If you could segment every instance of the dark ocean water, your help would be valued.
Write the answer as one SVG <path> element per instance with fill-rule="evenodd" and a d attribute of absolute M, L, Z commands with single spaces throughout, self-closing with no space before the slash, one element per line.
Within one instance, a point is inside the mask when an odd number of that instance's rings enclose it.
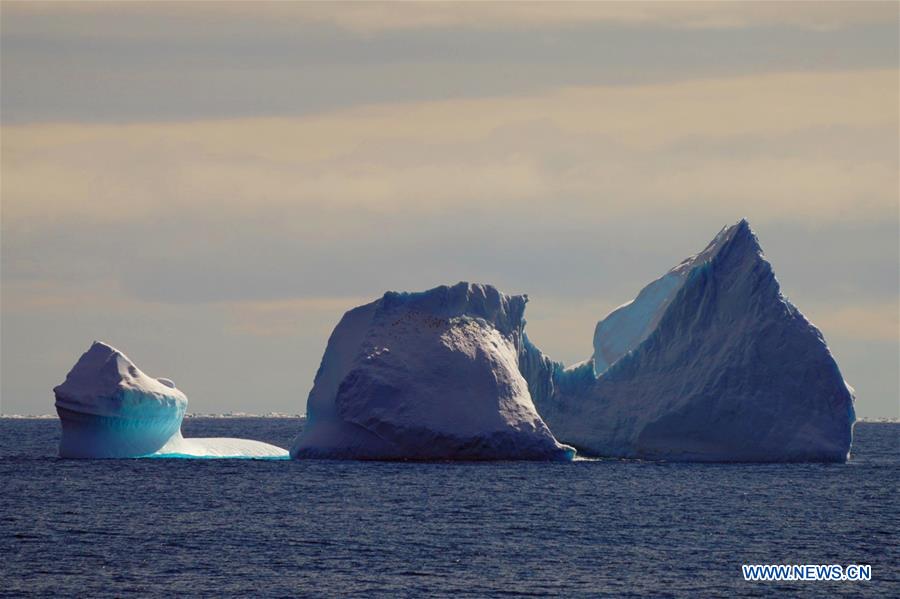
<path fill-rule="evenodd" d="M 550 595 L 573 596 L 900 596 L 900 446 L 900 424 L 858 424 L 852 462 L 842 465 L 702 465 L 624 461 L 580 461 L 573 463 L 365 463 L 320 461 L 162 460 L 77 461 L 56 459 L 57 420 L 0 420 L 0 595 L 81 596 L 443 596 Z M 872 564 L 872 582 L 749 583 L 742 580 L 741 563 Z M 291 419 L 194 419 L 185 421 L 185 436 L 238 436 L 288 446 L 299 425 Z"/>

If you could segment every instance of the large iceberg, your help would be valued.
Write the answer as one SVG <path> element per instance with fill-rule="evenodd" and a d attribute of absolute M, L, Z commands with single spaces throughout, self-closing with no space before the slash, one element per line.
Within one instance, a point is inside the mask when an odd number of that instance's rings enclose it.
<path fill-rule="evenodd" d="M 452 287 L 443 286 L 421 293 L 386 293 L 381 299 L 346 312 L 330 337 L 307 404 L 308 422 L 290 450 L 294 458 L 414 460 L 567 460 L 575 456 L 572 448 L 559 444 L 535 410 L 527 384 L 517 365 L 525 343 L 523 318 L 526 296 L 506 296 L 491 286 L 460 283 Z"/>
<path fill-rule="evenodd" d="M 595 327 L 593 358 L 566 370 L 528 344 L 521 363 L 539 412 L 558 439 L 592 455 L 689 461 L 846 461 L 849 452 L 854 421 L 853 392 L 843 378 L 821 334 L 785 297 L 746 219 L 723 229 L 701 253 L 689 258 L 644 288 L 634 300 L 616 309 Z"/>
<path fill-rule="evenodd" d="M 73 367 L 62 384 L 54 388 L 56 407 L 63 427 L 58 454 L 65 458 L 195 457 L 260 458 L 286 457 L 288 452 L 281 448 L 257 441 L 225 438 L 183 438 L 180 430 L 188 399 L 169 379 L 149 377 L 121 352 L 104 343 L 94 342 Z"/>

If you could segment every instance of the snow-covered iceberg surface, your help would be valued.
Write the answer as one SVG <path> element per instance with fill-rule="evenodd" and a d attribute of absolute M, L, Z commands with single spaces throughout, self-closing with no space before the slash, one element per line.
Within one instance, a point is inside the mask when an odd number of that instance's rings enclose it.
<path fill-rule="evenodd" d="M 565 460 L 574 458 L 574 450 L 558 443 L 535 410 L 526 382 L 518 368 L 519 353 L 523 350 L 525 296 L 506 296 L 490 286 L 460 283 L 452 287 L 443 286 L 421 293 L 386 293 L 381 299 L 346 312 L 330 337 L 307 404 L 308 423 L 293 444 L 291 455 L 296 458 L 415 460 Z"/>
<path fill-rule="evenodd" d="M 532 346 L 523 367 L 539 412 L 560 440 L 592 455 L 691 461 L 845 461 L 848 457 L 855 418 L 852 389 L 846 384 L 820 332 L 781 294 L 778 283 L 747 221 L 724 228 L 702 252 L 688 259 L 643 289 L 633 301 L 616 309 L 596 326 L 593 358 L 566 370 L 540 355 Z"/>
<path fill-rule="evenodd" d="M 62 426 L 59 455 L 66 458 L 123 458 L 148 456 L 159 457 L 286 457 L 286 450 L 262 442 L 238 439 L 203 438 L 183 439 L 180 430 L 188 400 L 170 379 L 149 377 L 121 352 L 104 343 L 94 342 L 88 351 L 84 353 L 68 374 L 65 381 L 54 389 L 57 410 Z"/>
<path fill-rule="evenodd" d="M 279 447 L 259 441 L 234 438 L 183 438 L 180 432 L 168 440 L 164 446 L 148 456 L 163 458 L 167 457 L 202 458 L 289 458 L 288 451 Z"/>

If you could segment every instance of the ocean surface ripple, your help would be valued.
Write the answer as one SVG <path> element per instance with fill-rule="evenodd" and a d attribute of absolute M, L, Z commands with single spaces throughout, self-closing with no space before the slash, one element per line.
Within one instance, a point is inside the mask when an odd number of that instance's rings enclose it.
<path fill-rule="evenodd" d="M 318 461 L 189 460 L 63 460 L 56 457 L 60 423 L 51 419 L 0 419 L 0 595 L 157 596 L 498 596 L 502 595 L 611 596 L 900 596 L 900 505 L 900 424 L 857 424 L 852 461 L 846 464 L 687 464 L 591 459 L 569 463 L 378 463 Z M 745 583 L 740 564 L 872 564 L 872 582 Z M 297 419 L 192 418 L 185 421 L 185 436 L 250 438 L 288 447 L 299 426 Z"/>

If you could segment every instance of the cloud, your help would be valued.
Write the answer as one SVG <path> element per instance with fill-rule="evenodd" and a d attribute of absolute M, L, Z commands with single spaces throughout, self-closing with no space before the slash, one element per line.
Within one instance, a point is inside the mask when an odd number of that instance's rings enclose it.
<path fill-rule="evenodd" d="M 422 289 L 463 279 L 491 283 L 510 293 L 529 292 L 529 332 L 550 355 L 569 363 L 589 356 L 591 328 L 610 308 L 634 297 L 639 288 L 700 247 L 724 224 L 749 216 L 786 288 L 823 331 L 854 364 L 863 363 L 866 349 L 851 345 L 874 337 L 896 354 L 896 339 L 887 341 L 887 308 L 871 308 L 897 301 L 897 71 L 784 73 L 647 85 L 569 87 L 530 95 L 373 105 L 296 118 L 252 118 L 119 124 L 39 123 L 2 127 L 2 247 L 4 354 L 22 354 L 3 368 L 35 373 L 33 381 L 65 368 L 82 345 L 97 335 L 156 357 L 159 372 L 165 372 L 169 356 L 181 356 L 175 374 L 210 398 L 230 396 L 230 408 L 246 408 L 241 398 L 279 383 L 296 385 L 294 355 L 303 356 L 302 385 L 311 379 L 329 331 L 345 309 L 393 289 Z M 236 388 L 212 380 L 226 362 L 232 370 L 268 352 L 279 354 Z M 34 385 L 17 374 L 4 379 L 4 393 L 26 397 Z M 62 347 L 48 364 L 37 366 L 49 345 Z"/>
<path fill-rule="evenodd" d="M 200 302 L 376 295 L 387 289 L 420 288 L 462 279 L 492 282 L 510 290 L 543 293 L 564 288 L 575 297 L 604 292 L 624 302 L 634 286 L 660 274 L 723 224 L 745 216 L 763 233 L 785 223 L 795 231 L 773 235 L 774 241 L 797 237 L 796 228 L 817 227 L 822 233 L 807 236 L 812 244 L 856 226 L 858 240 L 827 263 L 853 265 L 839 294 L 873 293 L 894 279 L 882 273 L 896 252 L 883 247 L 897 236 L 881 224 L 897 221 L 897 74 L 894 70 L 826 73 L 788 73 L 651 85 L 570 87 L 524 96 L 367 106 L 304 117 L 110 124 L 53 123 L 10 125 L 2 127 L 3 280 L 113 281 L 126 293 L 149 301 Z M 803 274 L 827 269 L 810 258 L 788 280 L 833 287 L 832 279 Z"/>
<path fill-rule="evenodd" d="M 727 213 L 748 213 L 757 220 L 879 219 L 890 213 L 896 202 L 897 73 L 893 71 L 782 74 L 659 85 L 574 87 L 532 96 L 397 104 L 355 108 L 318 116 L 119 125 L 42 124 L 3 126 L 4 219 L 14 227 L 66 220 L 112 223 L 159 218 L 166 213 L 201 219 L 219 212 L 238 218 L 268 210 L 304 218 L 282 226 L 317 239 L 329 237 L 328 221 L 349 211 L 410 216 L 483 208 L 487 198 L 493 210 L 526 212 L 534 201 L 551 200 L 581 216 L 592 218 L 716 207 Z"/>
<path fill-rule="evenodd" d="M 67 371 L 94 339 L 104 340 L 125 351 L 149 374 L 171 377 L 188 395 L 192 412 L 222 412 L 234 410 L 262 413 L 274 408 L 293 413 L 302 411 L 329 334 L 345 308 L 336 301 L 331 311 L 327 301 L 315 300 L 296 305 L 291 315 L 285 307 L 283 323 L 265 315 L 271 309 L 263 302 L 259 307 L 239 306 L 224 302 L 213 304 L 177 304 L 149 301 L 126 293 L 113 281 L 41 282 L 21 282 L 4 277 L 2 291 L 2 402 L 2 413 L 53 413 L 51 388 L 63 380 Z M 247 330 L 245 317 L 255 313 L 260 318 L 259 327 L 270 326 L 271 331 Z"/>
<path fill-rule="evenodd" d="M 3 396 L 23 406 L 43 396 L 94 336 L 120 344 L 151 371 L 172 375 L 189 391 L 196 411 L 300 409 L 331 328 L 345 310 L 391 289 L 412 290 L 465 279 L 495 284 L 507 293 L 529 292 L 529 333 L 551 356 L 569 363 L 588 357 L 595 322 L 685 256 L 697 252 L 721 225 L 749 216 L 785 289 L 822 329 L 871 413 L 896 404 L 898 245 L 898 84 L 895 3 L 525 3 L 385 4 L 363 3 L 4 3 L 3 10 L 2 242 Z"/>
<path fill-rule="evenodd" d="M 445 27 L 534 27 L 552 24 L 582 25 L 586 23 L 599 23 L 630 26 L 658 25 L 688 28 L 736 28 L 756 26 L 786 25 L 816 29 L 830 29 L 853 24 L 896 21 L 897 10 L 888 3 L 868 3 L 864 4 L 844 2 L 819 3 L 799 2 L 730 2 L 713 4 L 704 2 L 523 2 L 514 4 L 497 2 L 478 3 L 428 2 L 403 4 L 358 2 L 341 5 L 321 4 L 307 6 L 301 12 L 303 17 L 326 22 L 357 31 L 404 28 Z"/>
<path fill-rule="evenodd" d="M 228 313 L 228 329 L 237 334 L 258 337 L 287 337 L 294 338 L 299 335 L 308 334 L 309 323 L 314 320 L 317 324 L 316 329 L 319 335 L 328 337 L 343 313 L 357 306 L 372 302 L 375 298 L 347 297 L 314 297 L 280 300 L 227 302 L 219 305 Z"/>
<path fill-rule="evenodd" d="M 247 20 L 270 22 L 286 27 L 303 23 L 326 24 L 360 33 L 402 29 L 473 28 L 534 28 L 550 26 L 582 26 L 586 24 L 606 24 L 620 26 L 661 26 L 677 28 L 738 28 L 781 25 L 811 29 L 831 29 L 869 23 L 894 24 L 897 18 L 897 5 L 892 2 L 624 2 L 339 2 L 281 2 L 227 3 L 187 2 L 169 3 L 135 2 L 113 4 L 89 2 L 45 3 L 4 3 L 4 12 L 17 16 L 67 16 L 115 14 L 132 16 L 146 19 L 161 18 L 214 21 L 221 27 L 230 21 Z"/>
<path fill-rule="evenodd" d="M 897 5 L 822 3 L 585 3 L 396 3 L 263 3 L 221 2 L 15 3 L 4 3 L 1 37 L 3 123 L 53 121 L 135 122 L 312 114 L 362 104 L 537 94 L 563 86 L 649 83 L 778 72 L 898 68 L 896 19 L 887 18 Z"/>
<path fill-rule="evenodd" d="M 833 305 L 812 303 L 806 307 L 806 314 L 815 325 L 825 334 L 826 338 L 841 338 L 875 342 L 884 341 L 897 343 L 900 339 L 900 302 L 894 299 L 889 301 L 872 301 L 862 300 L 850 305 Z"/>

